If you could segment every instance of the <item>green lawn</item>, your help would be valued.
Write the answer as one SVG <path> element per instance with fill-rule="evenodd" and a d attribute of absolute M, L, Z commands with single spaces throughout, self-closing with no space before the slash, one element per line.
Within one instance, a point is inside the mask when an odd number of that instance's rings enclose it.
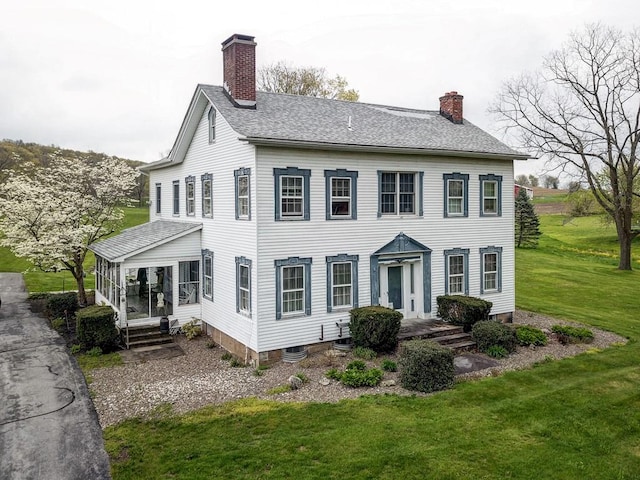
<path fill-rule="evenodd" d="M 538 249 L 517 251 L 517 306 L 613 330 L 632 339 L 627 345 L 559 361 L 547 362 L 527 371 L 511 372 L 497 378 L 457 384 L 454 389 L 425 398 L 388 396 L 369 397 L 332 404 L 287 404 L 249 399 L 180 416 L 163 417 L 150 421 L 131 420 L 104 431 L 114 480 L 147 478 L 196 479 L 224 478 L 269 479 L 289 478 L 316 479 L 637 479 L 640 471 L 640 363 L 638 299 L 640 272 L 617 272 L 615 235 L 591 218 L 575 220 L 564 226 L 561 217 L 551 216 L 542 218 L 543 235 Z M 640 257 L 640 247 L 636 242 L 634 254 Z"/>
<path fill-rule="evenodd" d="M 27 289 L 30 293 L 41 292 L 77 290 L 76 281 L 70 273 L 66 271 L 54 273 L 55 272 L 44 272 L 37 270 L 28 270 L 33 267 L 27 260 L 15 257 L 8 248 L 0 247 L 0 272 L 26 272 L 24 276 Z M 126 228 L 147 222 L 149 218 L 149 211 L 147 207 L 140 207 L 138 208 L 125 208 L 125 222 L 122 228 Z M 85 261 L 85 269 L 95 266 L 95 259 L 93 253 L 89 252 Z M 94 285 L 94 276 L 88 273 L 85 282 L 85 287 L 90 290 Z"/>

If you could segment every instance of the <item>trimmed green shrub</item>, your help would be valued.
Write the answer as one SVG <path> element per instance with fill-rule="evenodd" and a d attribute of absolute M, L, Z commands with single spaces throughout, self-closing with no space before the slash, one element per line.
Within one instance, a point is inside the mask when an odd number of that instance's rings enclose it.
<path fill-rule="evenodd" d="M 400 358 L 400 381 L 403 388 L 424 392 L 430 392 L 450 388 L 454 382 L 455 372 L 453 351 L 430 340 L 412 340 L 402 343 Z"/>
<path fill-rule="evenodd" d="M 575 327 L 567 325 L 554 325 L 552 328 L 552 332 L 556 334 L 560 343 L 564 344 L 575 343 L 591 343 L 594 338 L 593 332 L 587 328 L 581 327 Z"/>
<path fill-rule="evenodd" d="M 396 372 L 397 370 L 397 366 L 396 362 L 393 361 L 388 359 L 384 359 L 381 364 L 381 368 L 385 371 L 390 372 Z"/>
<path fill-rule="evenodd" d="M 517 325 L 516 328 L 516 336 L 518 341 L 521 346 L 527 346 L 531 345 L 538 346 L 543 346 L 547 344 L 548 340 L 544 332 L 537 328 L 527 325 Z"/>
<path fill-rule="evenodd" d="M 65 318 L 65 311 L 68 316 L 73 316 L 78 309 L 78 303 L 77 294 L 74 292 L 68 292 L 66 293 L 52 294 L 48 296 L 45 306 L 45 314 L 49 319 L 58 318 Z"/>
<path fill-rule="evenodd" d="M 346 370 L 352 370 L 363 371 L 367 369 L 365 362 L 360 360 L 355 360 L 351 362 L 346 366 Z"/>
<path fill-rule="evenodd" d="M 363 347 L 358 346 L 353 349 L 353 355 L 356 357 L 361 358 L 365 360 L 372 360 L 376 358 L 377 357 L 377 353 L 373 350 L 369 348 Z"/>
<path fill-rule="evenodd" d="M 105 353 L 113 351 L 117 344 L 118 336 L 118 332 L 115 326 L 114 313 L 113 309 L 108 306 L 95 305 L 77 311 L 76 316 L 76 331 L 78 340 L 87 351 L 97 346 Z"/>
<path fill-rule="evenodd" d="M 469 332 L 474 324 L 480 321 L 488 320 L 493 303 L 479 298 L 460 295 L 445 295 L 437 297 L 438 308 L 437 315 L 444 321 L 456 325 L 463 326 L 465 332 Z"/>
<path fill-rule="evenodd" d="M 509 355 L 509 353 L 504 347 L 497 345 L 493 345 L 488 348 L 485 353 L 489 356 L 495 358 L 503 358 Z"/>
<path fill-rule="evenodd" d="M 487 320 L 478 322 L 472 327 L 472 336 L 481 351 L 486 353 L 489 348 L 493 346 L 501 346 L 509 352 L 515 352 L 517 345 L 517 340 L 515 330 L 509 326 L 492 320 Z"/>
<path fill-rule="evenodd" d="M 400 329 L 402 314 L 394 310 L 380 306 L 370 306 L 366 307 L 355 308 L 350 311 L 350 319 L 349 330 L 355 346 L 366 347 L 378 352 L 386 352 L 393 351 L 397 345 L 397 336 Z"/>

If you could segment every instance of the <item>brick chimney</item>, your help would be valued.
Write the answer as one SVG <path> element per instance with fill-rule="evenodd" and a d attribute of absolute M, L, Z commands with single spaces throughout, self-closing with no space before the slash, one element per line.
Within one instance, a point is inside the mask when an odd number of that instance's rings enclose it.
<path fill-rule="evenodd" d="M 459 95 L 457 91 L 452 91 L 444 94 L 444 96 L 440 97 L 440 114 L 455 124 L 463 124 L 463 96 Z"/>
<path fill-rule="evenodd" d="M 256 102 L 256 77 L 255 50 L 256 44 L 253 36 L 234 34 L 222 43 L 224 78 L 223 77 L 225 91 L 231 98 L 237 107 L 248 108 L 255 108 Z"/>

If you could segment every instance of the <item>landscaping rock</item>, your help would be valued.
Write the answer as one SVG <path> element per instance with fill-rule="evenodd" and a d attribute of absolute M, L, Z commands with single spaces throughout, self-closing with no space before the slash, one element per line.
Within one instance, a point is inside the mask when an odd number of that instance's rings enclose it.
<path fill-rule="evenodd" d="M 330 385 L 331 382 L 329 378 L 323 377 L 321 377 L 318 383 L 321 385 L 326 386 Z"/>
<path fill-rule="evenodd" d="M 382 387 L 386 387 L 385 388 L 396 386 L 396 381 L 394 380 L 385 380 L 380 383 L 381 388 Z"/>
<path fill-rule="evenodd" d="M 348 354 L 347 353 L 342 351 L 336 350 L 328 350 L 324 353 L 328 358 L 344 357 Z"/>
<path fill-rule="evenodd" d="M 292 390 L 296 390 L 300 388 L 302 386 L 303 382 L 298 376 L 293 375 L 289 377 L 288 381 L 290 385 Z"/>

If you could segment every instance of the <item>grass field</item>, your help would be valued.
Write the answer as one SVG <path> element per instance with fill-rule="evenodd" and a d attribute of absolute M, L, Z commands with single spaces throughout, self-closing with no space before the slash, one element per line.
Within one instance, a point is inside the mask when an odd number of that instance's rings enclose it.
<path fill-rule="evenodd" d="M 542 217 L 543 236 L 538 249 L 517 251 L 517 306 L 615 331 L 630 338 L 629 344 L 565 360 L 546 362 L 529 370 L 509 373 L 497 378 L 457 384 L 454 389 L 425 398 L 388 396 L 369 397 L 332 404 L 286 404 L 248 399 L 180 416 L 159 415 L 157 420 L 132 420 L 106 430 L 104 434 L 115 480 L 148 478 L 197 479 L 223 478 L 270 479 L 291 478 L 316 479 L 638 479 L 640 472 L 640 368 L 639 271 L 621 272 L 617 270 L 615 233 L 594 218 L 576 219 L 564 226 L 560 216 Z M 633 256 L 640 257 L 640 247 L 636 239 Z"/>
<path fill-rule="evenodd" d="M 25 259 L 15 257 L 8 248 L 0 247 L 0 272 L 26 272 L 24 276 L 25 282 L 27 289 L 30 293 L 41 292 L 77 290 L 76 282 L 71 273 L 67 271 L 59 272 L 43 272 L 39 270 L 32 270 L 32 265 Z M 147 207 L 141 208 L 125 208 L 125 221 L 123 228 L 134 226 L 148 221 L 149 215 L 149 211 Z M 95 265 L 95 259 L 93 253 L 89 252 L 84 263 L 86 270 Z M 92 289 L 94 285 L 94 276 L 88 273 L 85 279 L 85 289 Z"/>

